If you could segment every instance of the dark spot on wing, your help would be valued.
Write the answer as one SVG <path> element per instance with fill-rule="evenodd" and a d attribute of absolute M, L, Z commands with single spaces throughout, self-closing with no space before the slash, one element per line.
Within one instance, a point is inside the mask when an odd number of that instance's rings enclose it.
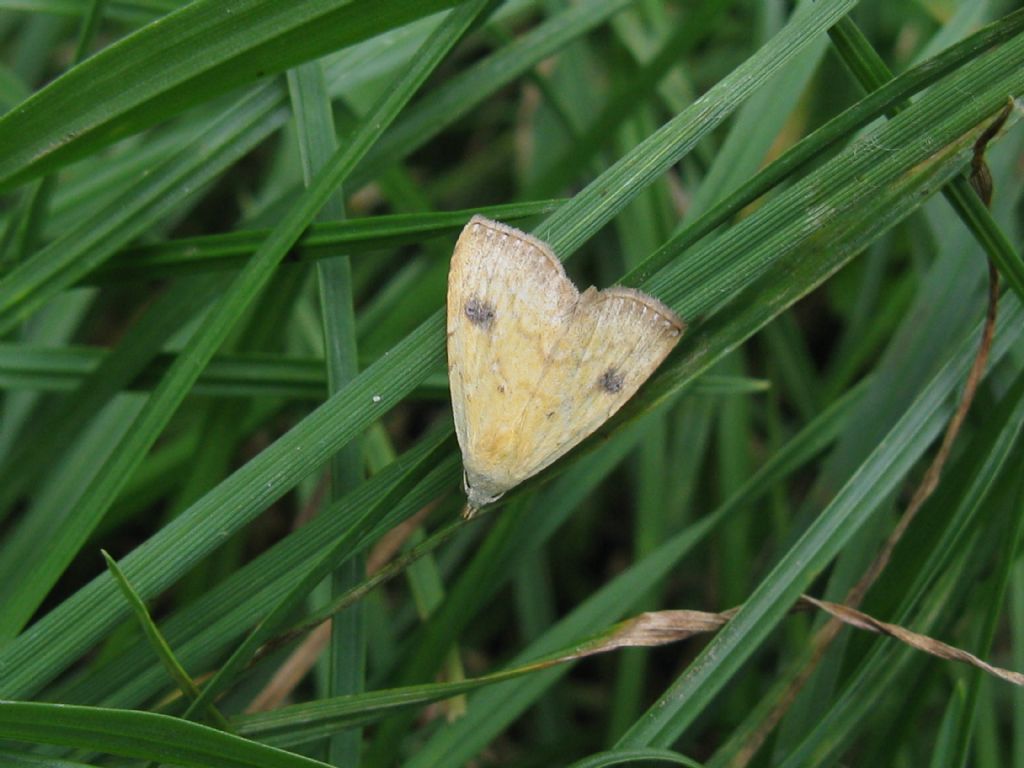
<path fill-rule="evenodd" d="M 503 394 L 506 392 L 506 388 L 503 384 L 499 384 L 497 387 L 497 391 L 501 394 Z"/>
<path fill-rule="evenodd" d="M 484 328 L 489 329 L 493 323 L 495 316 L 495 312 L 493 306 L 482 300 L 476 298 L 472 298 L 465 304 L 465 313 L 467 317 L 473 324 Z"/>
<path fill-rule="evenodd" d="M 599 380 L 600 387 L 606 392 L 613 394 L 621 391 L 624 384 L 624 375 L 613 368 L 608 368 L 601 376 Z"/>

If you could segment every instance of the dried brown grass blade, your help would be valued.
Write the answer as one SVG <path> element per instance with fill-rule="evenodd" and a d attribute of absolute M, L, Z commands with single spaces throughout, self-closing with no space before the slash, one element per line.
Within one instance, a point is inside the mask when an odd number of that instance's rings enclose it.
<path fill-rule="evenodd" d="M 817 607 L 849 626 L 889 636 L 914 648 L 939 658 L 965 663 L 982 670 L 995 677 L 1019 686 L 1024 686 L 1024 674 L 994 666 L 972 654 L 943 642 L 896 625 L 881 621 L 862 612 L 844 605 L 820 600 L 804 595 L 800 601 Z"/>
<path fill-rule="evenodd" d="M 717 613 L 689 610 L 669 610 L 643 613 L 619 623 L 598 637 L 579 646 L 571 652 L 549 660 L 542 666 L 574 660 L 627 647 L 653 647 L 677 642 L 694 636 L 718 631 L 737 613 L 738 607 Z M 968 652 L 933 638 L 875 618 L 863 612 L 842 604 L 822 600 L 803 594 L 790 611 L 795 612 L 811 608 L 823 611 L 844 625 L 890 637 L 920 651 L 941 659 L 968 664 L 1004 681 L 1024 687 L 1024 674 L 994 666 Z"/>

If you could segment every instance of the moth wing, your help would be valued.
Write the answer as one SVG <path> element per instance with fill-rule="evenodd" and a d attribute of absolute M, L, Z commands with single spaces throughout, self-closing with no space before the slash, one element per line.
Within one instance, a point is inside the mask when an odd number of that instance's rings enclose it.
<path fill-rule="evenodd" d="M 464 228 L 454 250 L 449 276 L 447 306 L 447 337 L 449 376 L 455 425 L 467 475 L 473 485 L 491 495 L 499 495 L 522 479 L 517 457 L 530 452 L 522 443 L 526 437 L 516 428 L 528 406 L 537 408 L 537 384 L 558 342 L 559 319 L 571 313 L 580 296 L 547 244 L 506 225 L 476 215 Z"/>
<path fill-rule="evenodd" d="M 514 463 L 521 480 L 545 468 L 593 432 L 629 400 L 677 344 L 685 327 L 677 315 L 656 299 L 629 288 L 614 287 L 601 291 L 591 288 L 580 297 L 575 313 L 548 362 L 536 389 L 542 394 L 527 405 L 518 429 L 523 436 L 522 452 Z"/>

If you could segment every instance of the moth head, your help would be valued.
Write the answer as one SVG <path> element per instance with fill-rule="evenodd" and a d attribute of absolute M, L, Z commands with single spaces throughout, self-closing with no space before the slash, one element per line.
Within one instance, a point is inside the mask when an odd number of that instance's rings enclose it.
<path fill-rule="evenodd" d="M 467 506 L 464 515 L 467 519 L 473 516 L 477 510 L 500 499 L 504 495 L 504 491 L 495 493 L 479 483 L 476 485 L 471 484 L 468 474 L 464 471 L 463 481 L 463 485 L 467 498 Z"/>

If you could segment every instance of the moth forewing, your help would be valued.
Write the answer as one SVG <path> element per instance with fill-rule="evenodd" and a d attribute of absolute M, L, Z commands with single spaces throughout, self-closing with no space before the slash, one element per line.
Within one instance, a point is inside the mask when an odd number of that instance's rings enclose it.
<path fill-rule="evenodd" d="M 506 225 L 476 215 L 463 229 L 453 254 L 449 276 L 447 316 L 449 374 L 455 426 L 465 468 L 465 482 L 470 508 L 483 506 L 553 462 L 594 431 L 635 393 L 680 339 L 684 326 L 676 315 L 657 300 L 633 289 L 615 287 L 602 291 L 591 288 L 580 294 L 547 244 Z"/>

